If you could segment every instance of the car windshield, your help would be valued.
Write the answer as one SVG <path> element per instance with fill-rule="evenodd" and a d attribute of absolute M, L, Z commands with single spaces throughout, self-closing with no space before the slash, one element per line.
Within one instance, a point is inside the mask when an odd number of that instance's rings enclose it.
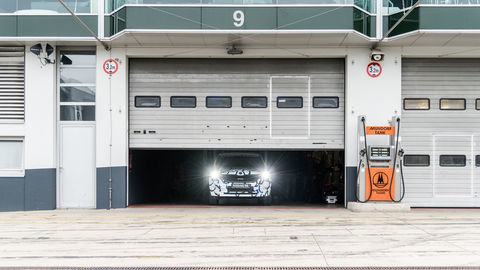
<path fill-rule="evenodd" d="M 217 160 L 216 165 L 220 168 L 224 169 L 241 168 L 260 168 L 264 167 L 263 159 L 259 156 L 220 156 Z"/>

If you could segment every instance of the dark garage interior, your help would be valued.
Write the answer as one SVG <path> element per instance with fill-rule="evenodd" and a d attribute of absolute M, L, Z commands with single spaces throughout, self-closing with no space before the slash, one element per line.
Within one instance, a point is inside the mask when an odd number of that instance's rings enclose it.
<path fill-rule="evenodd" d="M 208 170 L 213 166 L 214 158 L 221 152 L 235 152 L 228 150 L 139 150 L 131 149 L 130 153 L 128 197 L 129 205 L 186 204 L 208 204 Z M 254 152 L 262 155 L 272 175 L 273 180 L 272 189 L 272 205 L 293 205 L 326 204 L 326 195 L 336 195 L 339 200 L 335 203 L 343 205 L 344 195 L 344 151 L 331 151 L 319 150 L 321 151 L 237 151 L 241 152 Z M 229 199 L 224 203 L 231 204 L 249 204 L 255 200 L 243 200 Z"/>

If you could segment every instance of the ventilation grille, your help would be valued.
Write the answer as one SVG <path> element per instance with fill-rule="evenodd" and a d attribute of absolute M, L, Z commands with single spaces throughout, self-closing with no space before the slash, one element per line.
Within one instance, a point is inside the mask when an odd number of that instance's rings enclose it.
<path fill-rule="evenodd" d="M 0 47 L 0 122 L 24 122 L 24 47 Z"/>

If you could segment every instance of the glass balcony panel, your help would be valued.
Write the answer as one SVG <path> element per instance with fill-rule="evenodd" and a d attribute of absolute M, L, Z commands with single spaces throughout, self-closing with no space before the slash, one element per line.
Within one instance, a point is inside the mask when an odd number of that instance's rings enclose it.
<path fill-rule="evenodd" d="M 383 15 L 386 15 L 398 12 L 414 5 L 418 0 L 383 0 Z M 480 0 L 423 0 L 421 5 L 480 5 Z"/>
<path fill-rule="evenodd" d="M 11 13 L 23 15 L 34 14 L 46 14 L 65 13 L 69 12 L 56 0 L 2 0 L 0 3 L 0 13 Z M 74 12 L 78 14 L 86 14 L 96 13 L 97 9 L 97 0 L 63 0 L 66 5 Z"/>
<path fill-rule="evenodd" d="M 105 0 L 106 9 L 110 12 L 126 4 L 133 5 L 166 4 L 187 5 L 203 4 L 201 5 L 257 5 L 297 5 L 333 5 L 337 4 L 341 5 L 348 4 L 355 4 L 364 9 L 368 9 L 371 13 L 375 5 L 375 0 Z"/>

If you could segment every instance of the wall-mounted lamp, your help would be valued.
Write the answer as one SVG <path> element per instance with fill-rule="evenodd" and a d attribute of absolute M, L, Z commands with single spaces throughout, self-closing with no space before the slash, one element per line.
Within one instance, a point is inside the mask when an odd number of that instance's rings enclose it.
<path fill-rule="evenodd" d="M 55 50 L 54 47 L 47 43 L 45 46 L 45 53 L 43 53 L 43 51 L 42 44 L 38 43 L 30 47 L 30 51 L 38 57 L 42 65 L 53 64 L 55 64 L 55 60 L 50 59 L 50 55 L 52 55 Z"/>
<path fill-rule="evenodd" d="M 372 49 L 371 51 L 370 60 L 373 62 L 378 62 L 383 61 L 384 57 L 384 53 L 380 50 L 376 49 Z"/>

